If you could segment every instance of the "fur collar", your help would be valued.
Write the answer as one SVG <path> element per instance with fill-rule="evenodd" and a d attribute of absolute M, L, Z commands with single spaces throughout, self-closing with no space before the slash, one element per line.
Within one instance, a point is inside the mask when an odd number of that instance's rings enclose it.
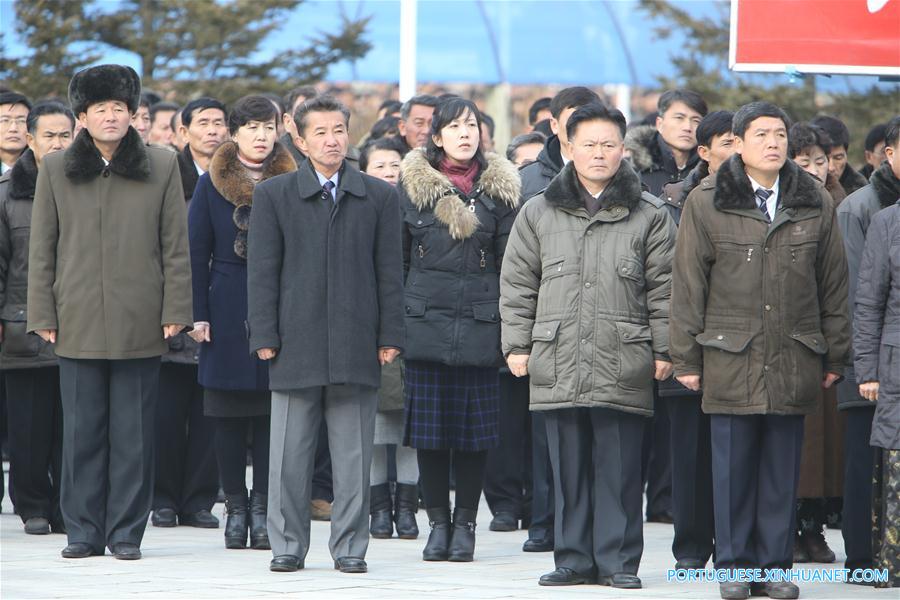
<path fill-rule="evenodd" d="M 655 165 L 655 160 L 653 149 L 657 145 L 655 142 L 657 131 L 655 127 L 648 125 L 644 125 L 631 128 L 626 134 L 625 141 L 625 147 L 630 153 L 633 166 L 639 172 L 649 171 Z"/>
<path fill-rule="evenodd" d="M 73 142 L 65 152 L 65 163 L 64 170 L 67 177 L 72 180 L 79 183 L 87 182 L 97 177 L 107 168 L 89 133 L 86 129 L 82 129 Z M 146 181 L 150 176 L 150 162 L 146 147 L 134 127 L 130 127 L 120 143 L 108 166 L 108 170 L 122 177 L 138 181 Z"/>
<path fill-rule="evenodd" d="M 886 208 L 896 203 L 900 197 L 900 182 L 894 174 L 890 164 L 885 160 L 879 168 L 874 171 L 871 177 L 870 182 L 877 196 L 881 208 Z"/>
<path fill-rule="evenodd" d="M 627 161 L 623 161 L 619 169 L 604 190 L 600 197 L 600 209 L 604 210 L 614 206 L 622 206 L 632 211 L 638 204 L 642 195 L 642 189 L 640 180 L 637 174 Z M 545 200 L 552 206 L 574 210 L 584 207 L 584 202 L 582 198 L 581 185 L 577 178 L 574 163 L 570 161 L 550 183 L 544 193 Z"/>
<path fill-rule="evenodd" d="M 10 171 L 10 183 L 9 194 L 10 198 L 18 200 L 33 200 L 35 192 L 38 170 L 32 150 L 28 147 L 23 154 L 18 159 Z"/>
<path fill-rule="evenodd" d="M 462 239 L 470 237 L 477 229 L 480 223 L 475 213 L 469 211 L 464 203 L 460 201 L 461 194 L 445 175 L 430 165 L 422 149 L 414 149 L 407 154 L 401 165 L 401 183 L 412 204 L 420 210 L 433 210 L 436 219 L 448 226 L 452 239 Z M 521 181 L 517 170 L 512 163 L 496 154 L 490 152 L 486 157 L 488 164 L 476 181 L 475 188 L 469 198 L 474 198 L 483 194 L 493 201 L 513 209 L 517 207 L 521 189 Z"/>
<path fill-rule="evenodd" d="M 744 169 L 744 164 L 739 154 L 735 154 L 719 168 L 716 175 L 713 204 L 718 210 L 735 209 L 756 209 L 757 205 L 751 182 Z M 796 165 L 793 161 L 787 160 L 781 170 L 779 176 L 779 204 L 787 208 L 808 207 L 821 207 L 822 198 L 815 179 Z"/>
<path fill-rule="evenodd" d="M 209 166 L 209 173 L 213 186 L 227 201 L 236 206 L 252 204 L 253 191 L 256 183 L 248 177 L 238 157 L 236 143 L 232 141 L 225 141 L 215 152 Z M 276 142 L 273 151 L 263 164 L 262 181 L 281 174 L 292 172 L 296 170 L 296 164 L 288 151 L 280 142 Z"/>

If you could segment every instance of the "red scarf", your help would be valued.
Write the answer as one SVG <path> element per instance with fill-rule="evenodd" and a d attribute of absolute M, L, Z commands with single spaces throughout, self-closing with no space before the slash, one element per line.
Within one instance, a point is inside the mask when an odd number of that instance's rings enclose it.
<path fill-rule="evenodd" d="M 479 164 L 475 159 L 471 160 L 468 165 L 457 165 L 452 162 L 446 157 L 440 162 L 440 171 L 445 174 L 454 186 L 468 196 L 472 191 L 475 180 L 479 172 Z"/>

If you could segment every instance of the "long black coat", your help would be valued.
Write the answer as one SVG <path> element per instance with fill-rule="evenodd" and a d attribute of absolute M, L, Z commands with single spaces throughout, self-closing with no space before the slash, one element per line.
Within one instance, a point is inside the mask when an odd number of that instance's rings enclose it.
<path fill-rule="evenodd" d="M 309 161 L 303 161 L 296 173 L 275 177 L 256 186 L 249 233 L 248 278 L 250 351 L 271 347 L 280 350 L 270 364 L 270 389 L 281 390 L 349 383 L 379 387 L 381 370 L 377 357 L 378 347 L 404 348 L 401 239 L 398 194 L 393 186 L 360 172 L 345 162 L 340 172 L 336 203 L 324 192 Z"/>
<path fill-rule="evenodd" d="M 455 366 L 498 367 L 503 363 L 500 348 L 499 275 L 508 237 L 514 221 L 520 194 L 520 181 L 514 166 L 502 157 L 491 155 L 470 196 L 463 198 L 446 176 L 431 166 L 421 150 L 413 150 L 405 157 L 401 167 L 404 257 L 406 273 L 405 308 L 407 339 L 406 358 Z"/>

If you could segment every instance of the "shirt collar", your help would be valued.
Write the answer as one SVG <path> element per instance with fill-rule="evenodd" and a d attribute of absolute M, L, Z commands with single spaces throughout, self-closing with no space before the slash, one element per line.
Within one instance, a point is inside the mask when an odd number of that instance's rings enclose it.
<path fill-rule="evenodd" d="M 338 186 L 339 180 L 340 171 L 335 172 L 331 178 L 327 178 L 323 175 L 314 169 L 315 174 L 320 184 L 324 187 L 325 181 L 331 181 L 334 185 L 334 189 L 336 190 Z"/>
<path fill-rule="evenodd" d="M 760 184 L 748 175 L 748 178 L 755 194 L 757 189 L 769 189 L 772 193 L 771 198 L 777 197 L 779 188 L 780 178 L 780 173 L 774 183 L 772 188 L 766 188 Z"/>
<path fill-rule="evenodd" d="M 196 161 L 194 161 L 194 165 L 198 175 L 202 176 L 205 172 L 199 165 Z"/>

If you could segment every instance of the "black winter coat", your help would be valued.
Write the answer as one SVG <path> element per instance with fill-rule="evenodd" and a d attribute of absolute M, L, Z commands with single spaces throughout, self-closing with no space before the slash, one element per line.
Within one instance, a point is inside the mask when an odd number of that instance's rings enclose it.
<path fill-rule="evenodd" d="M 488 165 L 480 175 L 471 194 L 467 196 L 459 192 L 445 175 L 430 165 L 421 149 L 408 153 L 401 166 L 401 207 L 403 211 L 403 253 L 406 276 L 405 293 L 405 314 L 407 338 L 406 358 L 452 366 L 498 367 L 503 363 L 500 344 L 499 273 L 508 237 L 513 224 L 520 195 L 520 181 L 515 167 L 506 159 L 494 154 L 488 155 Z"/>
<path fill-rule="evenodd" d="M 3 327 L 3 340 L 0 346 L 0 369 L 5 370 L 56 366 L 57 360 L 52 345 L 45 342 L 37 335 L 27 333 L 27 289 L 29 242 L 33 202 L 38 171 L 32 150 L 26 149 L 12 168 L 0 180 L 0 317 Z"/>
<path fill-rule="evenodd" d="M 699 159 L 696 150 L 692 152 L 691 156 L 683 169 L 679 170 L 671 151 L 655 128 L 648 126 L 635 127 L 627 133 L 625 142 L 626 148 L 631 154 L 631 158 L 635 169 L 639 174 L 642 182 L 648 189 L 652 195 L 660 197 L 666 184 L 683 180 L 698 163 Z"/>
<path fill-rule="evenodd" d="M 521 182 L 521 203 L 523 203 L 546 189 L 550 182 L 564 167 L 560 149 L 560 142 L 558 136 L 554 135 L 547 139 L 543 148 L 534 162 L 522 167 L 519 171 Z"/>

